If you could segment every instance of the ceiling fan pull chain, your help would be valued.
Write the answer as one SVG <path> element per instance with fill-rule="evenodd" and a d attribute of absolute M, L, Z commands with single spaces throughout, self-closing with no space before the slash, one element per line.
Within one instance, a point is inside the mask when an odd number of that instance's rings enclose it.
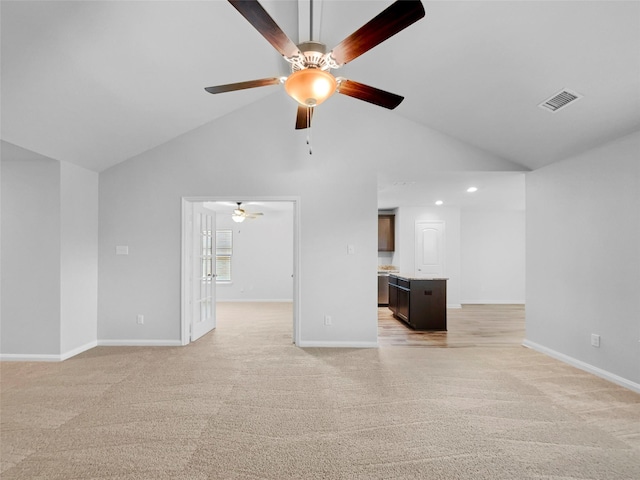
<path fill-rule="evenodd" d="M 307 133 L 308 131 L 307 139 L 307 143 L 309 146 L 309 155 L 312 155 L 311 134 L 311 109 L 309 106 L 307 109 Z"/>

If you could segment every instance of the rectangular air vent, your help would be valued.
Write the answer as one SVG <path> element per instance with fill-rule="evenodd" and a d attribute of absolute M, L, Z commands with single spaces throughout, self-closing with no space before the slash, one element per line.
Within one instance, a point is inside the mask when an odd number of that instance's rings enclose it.
<path fill-rule="evenodd" d="M 546 109 L 552 112 L 555 112 L 565 107 L 569 104 L 583 97 L 584 96 L 572 90 L 564 89 L 563 90 L 554 95 L 540 104 L 539 103 L 539 107 Z"/>

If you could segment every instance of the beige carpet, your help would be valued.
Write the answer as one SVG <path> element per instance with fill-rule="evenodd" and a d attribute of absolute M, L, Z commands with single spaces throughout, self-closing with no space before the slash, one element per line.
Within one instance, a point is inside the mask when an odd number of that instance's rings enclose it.
<path fill-rule="evenodd" d="M 291 314 L 287 304 L 259 304 L 260 314 L 245 312 L 246 305 L 220 305 L 218 329 L 187 348 L 99 347 L 61 363 L 1 363 L 1 479 L 332 479 L 607 479 L 640 479 L 640 395 L 519 346 L 436 348 L 386 346 L 378 349 L 299 349 L 291 344 Z"/>

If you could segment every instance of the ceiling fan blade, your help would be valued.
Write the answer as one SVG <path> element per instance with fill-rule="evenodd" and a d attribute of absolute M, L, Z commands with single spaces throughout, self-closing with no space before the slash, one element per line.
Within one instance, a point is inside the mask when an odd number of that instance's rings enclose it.
<path fill-rule="evenodd" d="M 332 50 L 331 55 L 336 64 L 340 66 L 351 61 L 399 32 L 425 16 L 425 10 L 420 0 L 397 0 L 373 19 L 346 38 Z"/>
<path fill-rule="evenodd" d="M 361 100 L 389 109 L 394 109 L 403 101 L 404 97 L 388 92 L 354 81 L 345 79 L 340 82 L 337 92 Z"/>
<path fill-rule="evenodd" d="M 229 84 L 214 86 L 205 88 L 206 91 L 212 94 L 216 94 L 245 89 L 280 84 L 281 81 L 279 77 L 268 78 L 248 81 Z"/>
<path fill-rule="evenodd" d="M 283 56 L 290 58 L 301 54 L 297 46 L 281 29 L 257 0 L 228 0 L 249 23 Z"/>
<path fill-rule="evenodd" d="M 298 105 L 296 121 L 296 129 L 304 129 L 310 127 L 312 118 L 313 117 L 314 107 L 307 107 L 300 105 Z"/>

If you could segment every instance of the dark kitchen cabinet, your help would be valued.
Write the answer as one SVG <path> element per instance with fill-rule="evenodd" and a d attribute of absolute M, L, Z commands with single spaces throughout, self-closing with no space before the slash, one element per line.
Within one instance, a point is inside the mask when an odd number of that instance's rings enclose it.
<path fill-rule="evenodd" d="M 397 310 L 396 315 L 406 322 L 410 324 L 409 317 L 410 291 L 402 287 L 398 287 L 398 295 Z"/>
<path fill-rule="evenodd" d="M 395 216 L 391 214 L 378 214 L 378 252 L 393 252 L 395 248 Z"/>
<path fill-rule="evenodd" d="M 391 309 L 394 314 L 397 310 L 398 298 L 398 289 L 394 287 L 397 286 L 397 279 L 393 279 L 389 276 L 389 284 L 388 305 L 389 309 Z M 395 285 L 390 282 L 395 281 Z"/>
<path fill-rule="evenodd" d="M 447 330 L 446 293 L 446 279 L 418 279 L 401 277 L 394 275 L 389 276 L 389 306 L 395 317 L 401 320 L 415 330 Z"/>

